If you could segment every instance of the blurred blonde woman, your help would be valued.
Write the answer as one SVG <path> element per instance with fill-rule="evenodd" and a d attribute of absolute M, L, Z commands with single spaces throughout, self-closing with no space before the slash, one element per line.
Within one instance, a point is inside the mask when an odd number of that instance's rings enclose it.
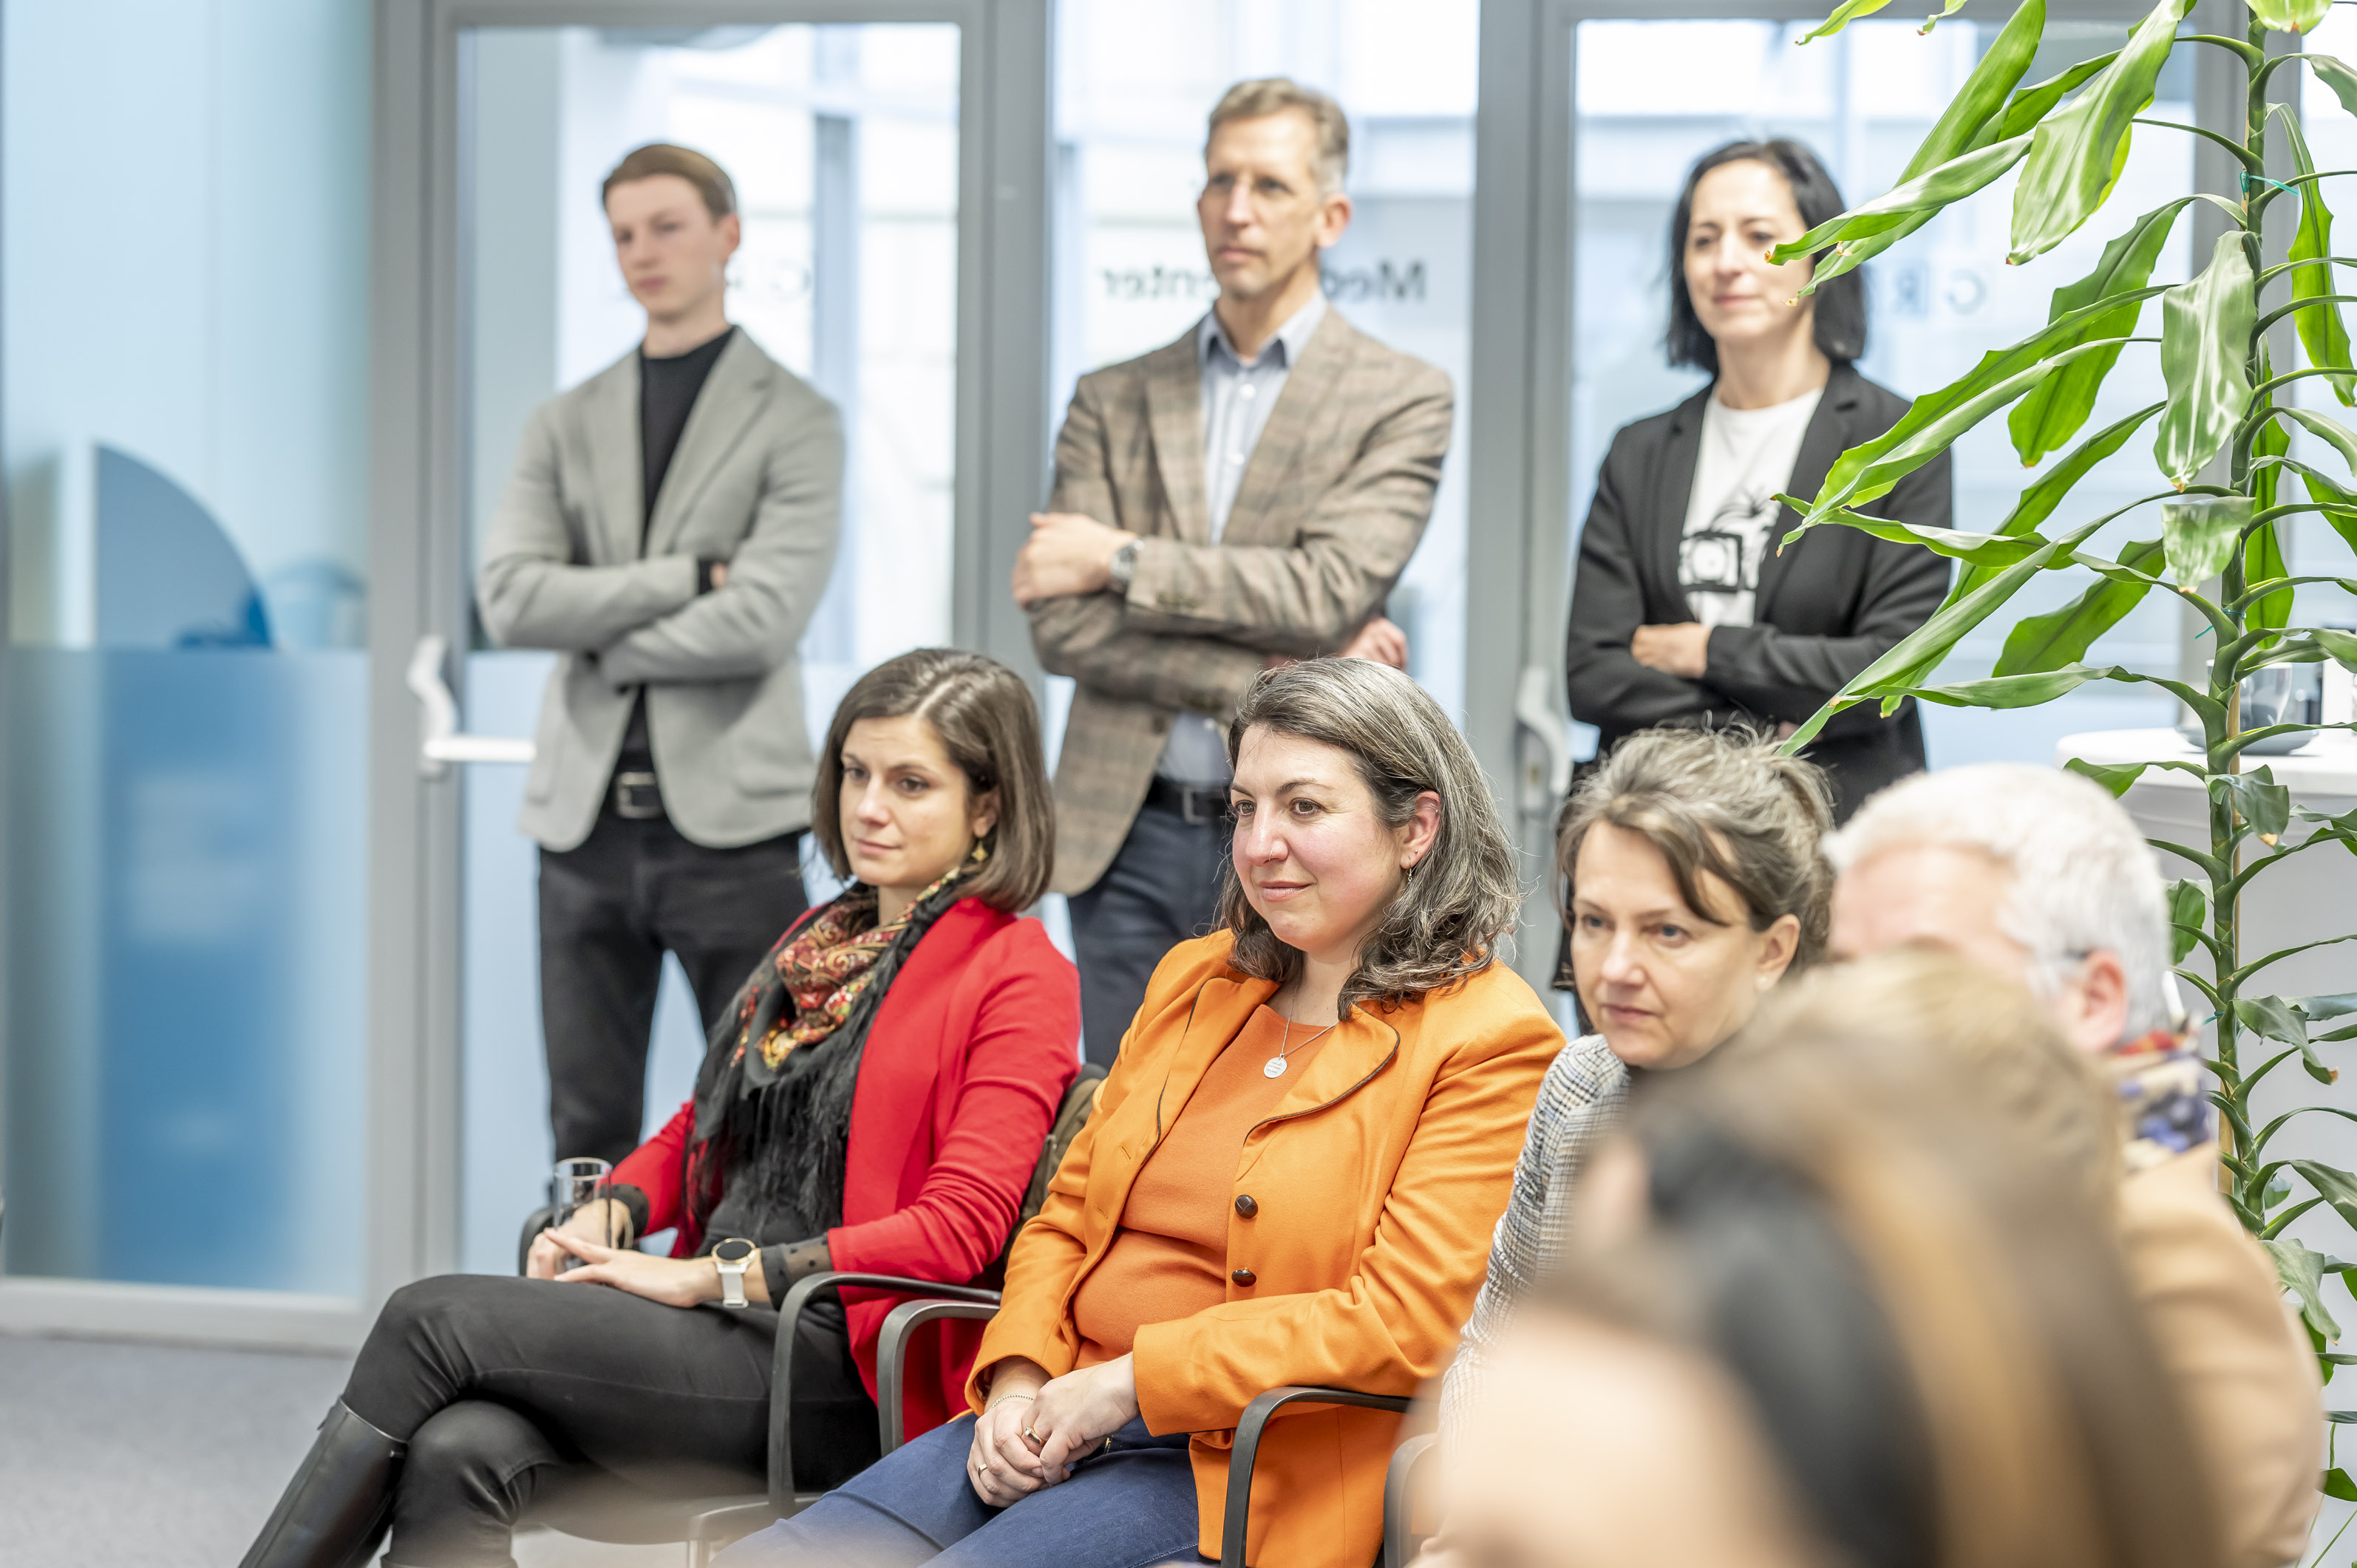
<path fill-rule="evenodd" d="M 2102 1101 L 2050 1038 L 2008 1056 L 1994 1029 L 1981 1033 L 2001 1071 L 2067 1107 L 2028 1135 L 1953 1041 L 1833 1009 L 1844 993 L 1836 978 L 1803 1007 L 1754 1029 L 1740 1050 L 1649 1093 L 1580 1190 L 1572 1246 L 1501 1338 L 1448 1456 L 1443 1483 L 1456 1562 L 1562 1568 L 1709 1563 L 1715 1568 L 2208 1568 L 2219 1560 L 2216 1531 L 2182 1419 L 2134 1310 L 2099 1197 L 2116 1154 Z"/>

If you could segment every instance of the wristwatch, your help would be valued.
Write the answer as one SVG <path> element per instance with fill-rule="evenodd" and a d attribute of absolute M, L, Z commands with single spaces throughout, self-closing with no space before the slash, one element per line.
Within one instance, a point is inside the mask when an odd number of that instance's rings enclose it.
<path fill-rule="evenodd" d="M 1109 578 L 1114 590 L 1125 595 L 1128 592 L 1135 575 L 1142 541 L 1133 537 L 1119 546 L 1112 558 L 1109 568 Z"/>
<path fill-rule="evenodd" d="M 752 1241 L 740 1238 L 731 1238 L 720 1241 L 711 1253 L 716 1263 L 723 1291 L 721 1305 L 725 1307 L 740 1309 L 748 1306 L 743 1283 L 746 1271 L 758 1254 L 759 1249 Z"/>

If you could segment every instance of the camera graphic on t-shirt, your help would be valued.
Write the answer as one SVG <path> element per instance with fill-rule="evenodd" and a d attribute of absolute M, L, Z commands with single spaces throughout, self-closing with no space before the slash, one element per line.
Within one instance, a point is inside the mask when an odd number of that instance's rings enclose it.
<path fill-rule="evenodd" d="M 1771 526 L 1779 506 L 1771 496 L 1737 494 L 1721 505 L 1706 528 L 1686 534 L 1680 542 L 1680 585 L 1690 594 L 1698 592 L 1733 595 L 1751 591 L 1756 585 L 1757 565 L 1766 530 Z"/>

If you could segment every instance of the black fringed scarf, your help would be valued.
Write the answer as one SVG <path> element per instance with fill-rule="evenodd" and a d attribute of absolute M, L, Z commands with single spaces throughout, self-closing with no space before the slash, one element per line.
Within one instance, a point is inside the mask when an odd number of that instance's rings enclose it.
<path fill-rule="evenodd" d="M 772 948 L 713 1031 L 694 1094 L 698 1178 L 690 1197 L 690 1215 L 702 1227 L 726 1190 L 737 1190 L 759 1221 L 788 1208 L 822 1232 L 841 1223 L 851 1111 L 866 1036 L 898 971 L 934 922 L 959 899 L 967 861 L 921 895 L 872 965 L 861 972 L 847 1009 L 832 1030 L 813 1039 L 813 1015 L 795 1000 L 781 961 L 813 924 L 831 918 L 848 933 L 874 932 L 877 897 L 875 888 L 857 883 Z"/>

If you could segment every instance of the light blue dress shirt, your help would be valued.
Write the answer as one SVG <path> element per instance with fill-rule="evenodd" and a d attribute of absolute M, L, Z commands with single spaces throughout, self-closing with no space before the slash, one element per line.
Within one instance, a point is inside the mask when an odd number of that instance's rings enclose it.
<path fill-rule="evenodd" d="M 1281 327 L 1255 358 L 1247 362 L 1237 353 L 1215 311 L 1207 313 L 1197 329 L 1203 418 L 1205 492 L 1211 542 L 1220 542 L 1250 458 L 1286 380 L 1328 309 L 1322 291 Z M 1176 782 L 1218 786 L 1229 778 L 1223 726 L 1206 715 L 1184 712 L 1175 718 L 1157 771 Z"/>

